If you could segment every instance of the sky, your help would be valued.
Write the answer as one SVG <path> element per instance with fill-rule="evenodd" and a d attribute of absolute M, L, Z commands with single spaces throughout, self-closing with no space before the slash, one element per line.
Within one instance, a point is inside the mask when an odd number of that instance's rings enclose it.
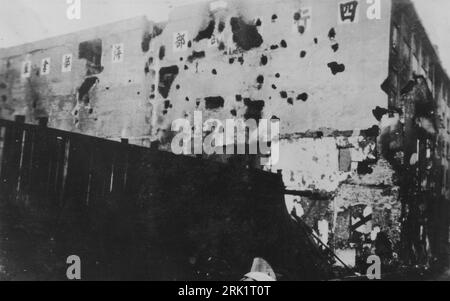
<path fill-rule="evenodd" d="M 21 44 L 49 37 L 63 34 L 95 26 L 137 16 L 146 15 L 153 21 L 161 21 L 166 20 L 171 7 L 197 2 L 202 0 L 81 0 L 82 10 L 81 20 L 69 20 L 66 15 L 68 5 L 66 0 L 0 0 L 0 48 Z M 450 70 L 450 48 L 450 20 L 447 15 L 450 10 L 450 0 L 413 0 L 420 16 L 433 44 L 437 45 L 445 69 Z"/>

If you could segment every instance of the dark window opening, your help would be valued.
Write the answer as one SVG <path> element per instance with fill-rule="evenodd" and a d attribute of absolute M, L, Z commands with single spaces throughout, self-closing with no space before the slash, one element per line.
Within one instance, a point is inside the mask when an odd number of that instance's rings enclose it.
<path fill-rule="evenodd" d="M 87 75 L 97 74 L 103 72 L 103 67 L 101 66 L 102 50 L 102 39 L 96 39 L 94 40 L 87 41 L 79 44 L 79 59 L 86 59 L 87 63 Z"/>

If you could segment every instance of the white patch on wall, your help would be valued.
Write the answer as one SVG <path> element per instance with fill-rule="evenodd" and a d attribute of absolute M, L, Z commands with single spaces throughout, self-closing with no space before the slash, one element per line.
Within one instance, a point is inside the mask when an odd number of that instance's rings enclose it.
<path fill-rule="evenodd" d="M 173 35 L 173 52 L 177 52 L 186 51 L 188 48 L 188 32 L 186 31 L 182 31 L 180 32 L 175 32 Z"/>
<path fill-rule="evenodd" d="M 359 21 L 360 2 L 357 0 L 352 0 L 350 1 L 345 1 L 339 2 L 338 7 L 338 23 L 341 24 L 351 24 L 358 23 Z"/>
<path fill-rule="evenodd" d="M 220 9 L 224 9 L 227 8 L 228 5 L 227 2 L 221 0 L 219 1 L 215 1 L 210 3 L 210 10 L 213 11 Z"/>
<path fill-rule="evenodd" d="M 64 54 L 62 58 L 62 69 L 61 69 L 63 73 L 70 72 L 71 72 L 72 68 L 73 55 L 71 54 Z"/>
<path fill-rule="evenodd" d="M 294 19 L 294 23 L 292 29 L 293 33 L 297 33 L 299 32 L 303 34 L 308 32 L 311 30 L 312 26 L 312 7 L 302 7 L 298 12 L 299 16 L 298 21 Z M 302 28 L 301 32 L 300 28 Z"/>
<path fill-rule="evenodd" d="M 24 61 L 22 64 L 22 69 L 21 74 L 23 78 L 29 78 L 31 75 L 31 71 L 32 65 L 31 61 Z"/>
<path fill-rule="evenodd" d="M 370 20 L 380 20 L 381 18 L 381 0 L 367 0 L 367 3 L 369 6 L 367 10 L 367 18 Z"/>
<path fill-rule="evenodd" d="M 123 62 L 124 58 L 124 44 L 122 43 L 112 44 L 112 62 L 115 63 L 119 63 Z"/>
<path fill-rule="evenodd" d="M 43 75 L 48 75 L 50 74 L 51 64 L 51 59 L 49 58 L 45 58 L 41 60 L 40 74 Z"/>

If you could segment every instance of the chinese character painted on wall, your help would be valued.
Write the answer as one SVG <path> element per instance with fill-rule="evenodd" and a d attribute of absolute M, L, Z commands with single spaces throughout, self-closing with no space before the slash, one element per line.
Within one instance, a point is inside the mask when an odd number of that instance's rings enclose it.
<path fill-rule="evenodd" d="M 46 75 L 50 74 L 50 65 L 51 59 L 49 58 L 43 58 L 41 62 L 40 74 L 42 75 Z"/>
<path fill-rule="evenodd" d="M 72 58 L 73 58 L 72 54 L 64 54 L 62 60 L 62 71 L 63 73 L 67 72 L 71 72 L 72 68 Z"/>
<path fill-rule="evenodd" d="M 31 75 L 31 61 L 25 61 L 24 63 L 23 61 L 22 68 L 22 77 L 25 78 L 29 78 Z"/>
<path fill-rule="evenodd" d="M 312 25 L 312 8 L 310 7 L 304 7 L 294 14 L 294 23 L 293 30 L 294 32 L 298 32 L 301 34 L 303 34 L 307 32 L 311 29 Z"/>
<path fill-rule="evenodd" d="M 188 36 L 188 32 L 184 31 L 185 32 L 178 32 L 174 33 L 173 40 L 173 51 L 176 52 L 183 51 L 187 50 Z"/>
<path fill-rule="evenodd" d="M 359 19 L 359 13 L 358 15 L 359 6 L 359 2 L 356 0 L 352 1 L 348 1 L 339 3 L 339 10 L 338 14 L 339 14 L 338 20 L 339 18 L 339 23 L 343 24 L 344 23 L 358 23 Z"/>
<path fill-rule="evenodd" d="M 112 47 L 112 62 L 115 63 L 123 62 L 124 52 L 124 44 L 114 44 Z"/>

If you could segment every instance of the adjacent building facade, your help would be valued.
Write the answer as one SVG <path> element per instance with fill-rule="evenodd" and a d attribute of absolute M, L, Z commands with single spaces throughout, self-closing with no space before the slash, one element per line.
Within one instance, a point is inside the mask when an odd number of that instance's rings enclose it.
<path fill-rule="evenodd" d="M 282 173 L 286 189 L 286 203 L 289 211 L 303 218 L 314 230 L 323 243 L 331 247 L 351 265 L 358 265 L 365 255 L 385 249 L 383 255 L 387 261 L 396 261 L 395 253 L 409 263 L 431 264 L 435 259 L 444 260 L 447 255 L 448 238 L 450 133 L 449 80 L 410 1 L 368 0 L 305 0 L 299 1 L 231 0 L 207 2 L 178 8 L 173 11 L 168 22 L 159 24 L 140 18 L 34 43 L 1 50 L 0 91 L 0 114 L 5 120 L 24 115 L 29 123 L 48 122 L 48 126 L 116 140 L 128 139 L 130 143 L 170 150 L 173 120 L 184 118 L 192 121 L 196 112 L 202 112 L 202 119 L 263 119 L 280 121 L 280 158 L 276 164 L 260 167 Z"/>

